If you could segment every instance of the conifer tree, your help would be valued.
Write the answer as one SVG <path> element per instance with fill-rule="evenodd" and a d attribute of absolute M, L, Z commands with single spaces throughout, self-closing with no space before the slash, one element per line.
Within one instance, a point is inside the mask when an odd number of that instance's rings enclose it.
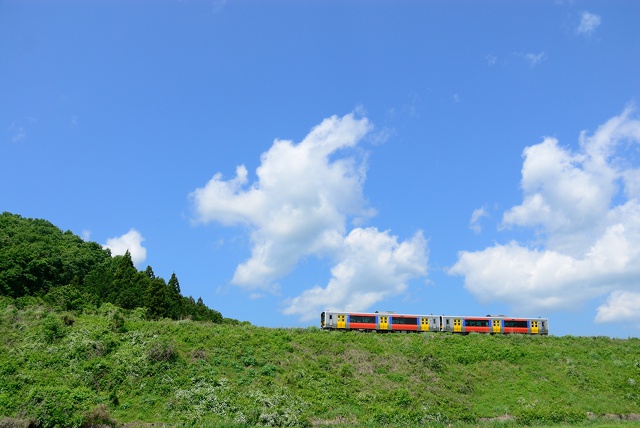
<path fill-rule="evenodd" d="M 155 278 L 150 280 L 150 283 L 146 293 L 145 304 L 148 309 L 148 313 L 151 318 L 156 319 L 170 316 L 169 310 L 170 306 L 170 301 L 168 293 L 168 288 L 163 278 Z"/>
<path fill-rule="evenodd" d="M 147 283 L 144 280 L 144 274 L 139 273 L 136 269 L 131 258 L 129 251 L 127 250 L 125 255 L 114 258 L 114 262 L 116 266 L 113 283 L 113 292 L 110 296 L 110 301 L 115 304 L 123 308 L 128 309 L 144 306 L 144 298 Z"/>
<path fill-rule="evenodd" d="M 170 304 L 169 312 L 169 316 L 174 319 L 179 319 L 186 315 L 184 312 L 182 302 L 182 297 L 180 289 L 180 285 L 177 277 L 174 271 L 171 276 L 168 282 L 169 306 Z"/>

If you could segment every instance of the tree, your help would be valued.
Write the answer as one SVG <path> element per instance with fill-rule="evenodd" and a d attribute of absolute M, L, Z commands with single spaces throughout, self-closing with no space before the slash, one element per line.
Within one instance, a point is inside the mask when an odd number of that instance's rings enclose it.
<path fill-rule="evenodd" d="M 114 259 L 115 269 L 113 281 L 113 291 L 110 295 L 108 301 L 117 305 L 125 309 L 131 309 L 144 306 L 144 298 L 147 288 L 149 279 L 142 273 L 138 272 L 133 264 L 129 251 L 127 250 L 124 256 L 116 256 Z"/>
<path fill-rule="evenodd" d="M 169 306 L 169 316 L 174 319 L 180 319 L 185 315 L 182 303 L 182 297 L 180 289 L 180 285 L 177 277 L 174 271 L 172 274 L 167 286 L 168 290 Z"/>
<path fill-rule="evenodd" d="M 170 316 L 169 315 L 170 302 L 168 288 L 163 278 L 155 278 L 150 281 L 148 289 L 147 289 L 145 302 L 148 309 L 148 313 L 151 318 L 156 319 Z"/>

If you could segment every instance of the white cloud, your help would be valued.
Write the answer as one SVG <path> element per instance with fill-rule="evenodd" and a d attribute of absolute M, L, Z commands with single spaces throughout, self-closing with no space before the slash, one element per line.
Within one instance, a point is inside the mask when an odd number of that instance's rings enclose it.
<path fill-rule="evenodd" d="M 481 207 L 473 211 L 470 221 L 469 226 L 471 230 L 478 234 L 482 231 L 482 227 L 479 223 L 480 219 L 489 215 L 485 207 Z"/>
<path fill-rule="evenodd" d="M 576 29 L 576 34 L 589 36 L 598 28 L 601 23 L 601 17 L 586 11 L 582 11 L 581 18 L 579 25 Z"/>
<path fill-rule="evenodd" d="M 532 53 L 527 53 L 523 55 L 524 57 L 529 63 L 532 67 L 535 66 L 547 58 L 544 52 L 541 52 L 536 54 Z"/>
<path fill-rule="evenodd" d="M 351 114 L 340 118 L 334 116 L 325 120 L 313 129 L 301 143 L 295 145 L 292 141 L 275 140 L 271 148 L 261 156 L 261 163 L 256 172 L 258 181 L 248 186 L 248 173 L 243 164 L 237 168 L 235 178 L 225 181 L 218 173 L 202 188 L 196 189 L 190 196 L 194 204 L 197 220 L 204 222 L 216 221 L 225 225 L 243 224 L 252 227 L 251 238 L 253 245 L 251 258 L 237 267 L 232 282 L 243 287 L 268 289 L 272 281 L 289 272 L 304 255 L 331 252 L 340 247 L 346 228 L 347 216 L 368 216 L 372 211 L 367 209 L 362 192 L 362 184 L 365 178 L 365 166 L 354 157 L 336 157 L 336 152 L 354 147 L 372 128 L 366 118 L 358 119 Z"/>
<path fill-rule="evenodd" d="M 546 137 L 540 144 L 525 148 L 522 176 L 523 203 L 504 212 L 503 228 L 518 226 L 535 229 L 541 244 L 539 248 L 516 242 L 505 245 L 498 244 L 481 251 L 472 252 L 462 251 L 456 264 L 450 270 L 450 274 L 465 275 L 465 287 L 482 301 L 500 301 L 530 312 L 535 310 L 570 309 L 588 300 L 618 290 L 640 292 L 640 201 L 637 197 L 637 171 L 620 159 L 616 151 L 625 144 L 640 142 L 640 124 L 634 108 L 629 107 L 620 115 L 611 119 L 597 129 L 592 136 L 581 133 L 579 150 L 575 152 L 559 146 L 557 140 Z M 611 300 L 610 307 L 618 301 Z"/>
<path fill-rule="evenodd" d="M 618 290 L 611 293 L 608 297 L 607 302 L 598 308 L 595 321 L 599 323 L 618 322 L 630 323 L 634 325 L 640 325 L 640 293 L 635 292 L 621 291 Z"/>
<path fill-rule="evenodd" d="M 14 122 L 7 128 L 12 134 L 11 140 L 13 143 L 17 143 L 25 139 L 26 137 L 26 132 L 24 127 L 19 125 Z"/>
<path fill-rule="evenodd" d="M 133 262 L 136 265 L 143 262 L 146 258 L 147 249 L 142 246 L 144 239 L 138 231 L 132 228 L 129 232 L 121 236 L 107 239 L 107 243 L 103 245 L 103 248 L 110 248 L 112 255 L 124 255 L 128 250 L 130 254 Z"/>
<path fill-rule="evenodd" d="M 243 225 L 251 229 L 251 257 L 236 267 L 232 283 L 248 290 L 274 291 L 274 281 L 290 272 L 300 259 L 309 256 L 324 257 L 335 261 L 333 283 L 343 284 L 330 287 L 322 293 L 317 304 L 321 306 L 329 293 L 337 303 L 346 303 L 348 297 L 358 293 L 360 289 L 357 284 L 347 286 L 343 269 L 351 268 L 357 271 L 365 260 L 358 257 L 395 257 L 389 264 L 389 274 L 382 280 L 389 291 L 383 293 L 381 284 L 376 296 L 386 296 L 400 291 L 410 276 L 398 258 L 402 256 L 426 261 L 423 247 L 417 244 L 417 238 L 399 245 L 396 238 L 372 229 L 355 229 L 347 234 L 347 222 L 360 223 L 376 213 L 367 204 L 363 194 L 363 186 L 366 176 L 365 154 L 357 148 L 359 142 L 372 134 L 373 127 L 366 118 L 349 114 L 340 118 L 336 116 L 326 119 L 316 127 L 298 144 L 289 141 L 275 140 L 271 148 L 261 156 L 261 163 L 256 172 L 257 180 L 250 184 L 247 169 L 242 165 L 237 168 L 235 178 L 225 181 L 219 172 L 203 187 L 197 189 L 189 195 L 194 207 L 196 221 L 204 223 L 213 221 L 226 225 Z M 304 299 L 311 306 L 310 290 L 295 299 Z M 366 248 L 357 244 L 367 239 L 376 247 Z M 366 300 L 370 302 L 377 301 L 377 297 Z M 426 264 L 419 272 L 426 272 Z M 407 247 L 416 251 L 407 253 Z M 363 274 L 357 273 L 354 281 Z M 288 313 L 298 313 L 288 308 Z"/>
<path fill-rule="evenodd" d="M 421 232 L 416 233 L 412 239 L 399 243 L 396 236 L 391 236 L 388 231 L 380 232 L 375 228 L 355 228 L 345 239 L 339 255 L 340 261 L 331 269 L 332 277 L 325 288 L 317 286 L 286 302 L 285 314 L 300 314 L 303 320 L 313 319 L 322 309 L 339 309 L 351 311 L 362 311 L 390 296 L 398 295 L 406 290 L 409 280 L 426 275 L 427 271 L 427 244 Z"/>

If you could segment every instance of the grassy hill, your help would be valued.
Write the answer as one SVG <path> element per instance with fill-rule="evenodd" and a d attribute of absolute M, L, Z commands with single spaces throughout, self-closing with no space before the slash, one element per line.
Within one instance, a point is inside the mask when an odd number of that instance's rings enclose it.
<path fill-rule="evenodd" d="M 92 313 L 54 312 L 31 298 L 15 299 L 0 296 L 0 418 L 0 426 L 82 426 L 162 423 L 170 425 L 249 426 L 403 426 L 463 424 L 509 426 L 536 424 L 608 424 L 637 417 L 640 412 L 640 340 L 578 337 L 549 337 L 430 334 L 390 334 L 327 332 L 316 329 L 270 329 L 247 325 L 231 325 L 192 321 L 146 320 L 144 308 L 126 311 L 107 303 Z"/>

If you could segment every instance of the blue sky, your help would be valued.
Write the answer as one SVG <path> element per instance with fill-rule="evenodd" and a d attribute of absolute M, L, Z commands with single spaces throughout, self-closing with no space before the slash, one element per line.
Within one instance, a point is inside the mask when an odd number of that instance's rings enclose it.
<path fill-rule="evenodd" d="M 500 314 L 549 317 L 552 334 L 630 336 L 640 335 L 640 44 L 640 4 L 634 1 L 401 1 L 93 1 L 0 1 L 0 210 L 42 219 L 121 253 L 129 248 L 139 269 L 151 265 L 166 280 L 175 271 L 184 294 L 199 297 L 226 316 L 265 326 L 316 326 L 322 309 L 473 315 Z"/>

